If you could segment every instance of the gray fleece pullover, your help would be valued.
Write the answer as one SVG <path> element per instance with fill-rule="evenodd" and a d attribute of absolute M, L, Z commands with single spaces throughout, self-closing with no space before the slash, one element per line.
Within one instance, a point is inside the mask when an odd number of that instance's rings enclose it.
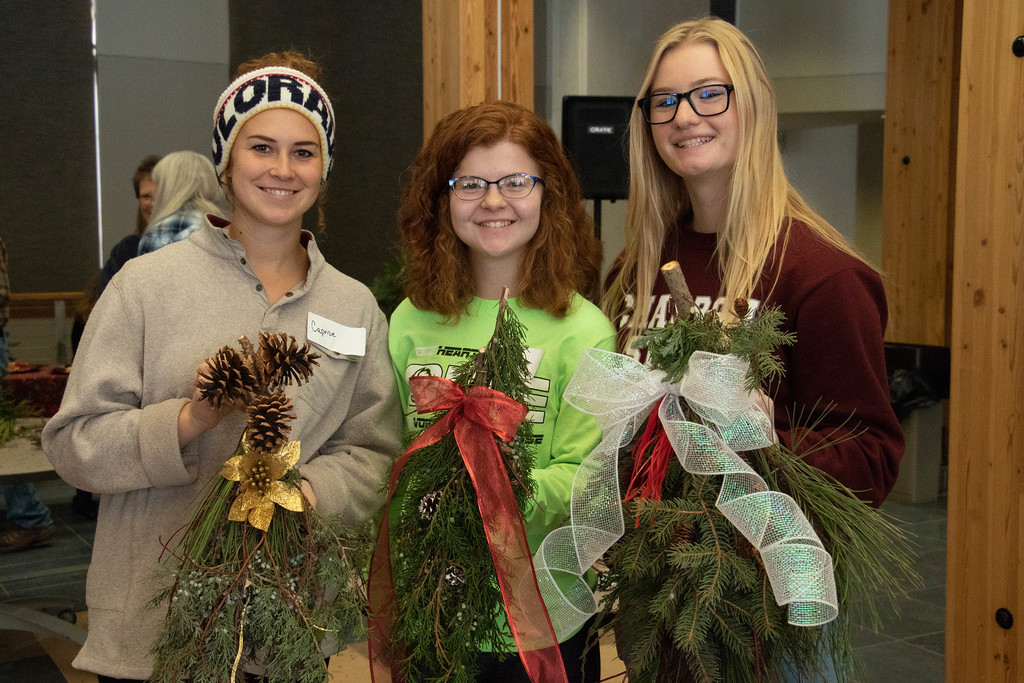
<path fill-rule="evenodd" d="M 145 607 L 160 588 L 153 577 L 163 546 L 190 519 L 195 501 L 236 447 L 246 418 L 236 411 L 181 450 L 177 442 L 177 415 L 193 392 L 197 367 L 224 345 L 236 346 L 240 334 L 256 342 L 260 331 L 285 332 L 305 341 L 309 311 L 346 327 L 366 329 L 365 356 L 347 357 L 317 346 L 321 358 L 309 383 L 287 390 L 297 414 L 289 438 L 301 441 L 300 473 L 312 486 L 321 515 L 340 513 L 349 522 L 368 521 L 383 503 L 380 491 L 392 458 L 400 447 L 400 411 L 388 352 L 386 320 L 366 287 L 327 264 L 309 233 L 301 235 L 311 263 L 306 281 L 271 305 L 240 244 L 229 238 L 225 229 L 208 224 L 189 238 L 128 262 L 114 278 L 94 308 L 78 350 L 60 411 L 49 421 L 42 435 L 43 446 L 58 474 L 71 485 L 102 494 L 87 588 L 90 634 L 73 666 L 113 677 L 146 678 L 152 673 L 149 653 L 167 610 Z"/>

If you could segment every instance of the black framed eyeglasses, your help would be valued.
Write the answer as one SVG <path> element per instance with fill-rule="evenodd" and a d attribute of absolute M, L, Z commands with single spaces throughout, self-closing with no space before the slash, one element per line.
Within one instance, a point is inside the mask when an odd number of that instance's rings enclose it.
<path fill-rule="evenodd" d="M 490 181 L 474 176 L 463 176 L 450 179 L 448 183 L 451 189 L 459 199 L 470 201 L 482 199 L 487 193 L 490 185 L 497 185 L 500 194 L 506 198 L 513 199 L 523 198 L 529 195 L 536 184 L 544 182 L 541 178 L 529 174 L 519 173 L 505 176 L 495 181 Z"/>
<path fill-rule="evenodd" d="M 724 113 L 729 106 L 734 86 L 727 84 L 709 84 L 681 93 L 659 93 L 638 99 L 637 103 L 646 121 L 653 126 L 673 121 L 678 111 L 679 103 L 686 100 L 697 115 L 703 117 L 715 116 Z"/>

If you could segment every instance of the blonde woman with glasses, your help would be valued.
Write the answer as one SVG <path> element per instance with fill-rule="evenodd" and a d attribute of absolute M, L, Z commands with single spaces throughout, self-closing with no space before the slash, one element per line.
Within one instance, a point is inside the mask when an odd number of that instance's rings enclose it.
<path fill-rule="evenodd" d="M 663 326 L 673 316 L 668 289 L 658 274 L 661 263 L 678 260 L 699 308 L 734 317 L 733 302 L 739 296 L 750 300 L 750 316 L 761 306 L 779 306 L 785 314 L 785 331 L 796 332 L 796 345 L 779 350 L 786 372 L 760 400 L 773 416 L 777 438 L 875 506 L 880 505 L 894 484 L 905 440 L 890 404 L 883 346 L 888 309 L 880 277 L 832 226 L 807 205 L 785 176 L 778 143 L 776 98 L 761 59 L 751 41 L 731 24 L 713 17 L 676 24 L 660 38 L 650 60 L 630 122 L 630 187 L 625 250 L 617 257 L 602 304 L 617 327 L 620 352 L 629 352 L 631 343 L 648 328 Z"/>

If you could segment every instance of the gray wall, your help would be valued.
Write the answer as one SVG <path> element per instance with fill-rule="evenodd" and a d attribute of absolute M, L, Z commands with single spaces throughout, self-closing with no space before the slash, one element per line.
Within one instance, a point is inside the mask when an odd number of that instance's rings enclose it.
<path fill-rule="evenodd" d="M 418 3 L 381 3 L 370 12 L 361 3 L 216 0 L 183 0 L 173 3 L 97 0 L 102 245 L 99 238 L 89 68 L 88 2 L 59 3 L 7 0 L 0 4 L 0 25 L 20 27 L 6 35 L 1 53 L 19 96 L 0 100 L 0 124 L 11 163 L 0 165 L 0 208 L 8 221 L 0 230 L 10 249 L 12 278 L 16 291 L 65 291 L 79 289 L 115 241 L 132 230 L 135 208 L 129 179 L 141 156 L 184 149 L 208 152 L 211 110 L 235 63 L 265 51 L 292 46 L 309 51 L 328 66 L 327 85 L 339 117 L 338 158 L 330 184 L 325 252 L 334 265 L 366 281 L 374 276 L 395 234 L 394 217 L 404 172 L 420 144 L 422 72 L 421 17 Z M 796 185 L 817 209 L 875 259 L 880 250 L 880 116 L 883 108 L 887 7 L 885 0 L 848 0 L 822 4 L 811 0 L 762 1 L 737 4 L 737 24 L 752 36 L 765 57 L 778 91 L 786 146 L 785 162 Z M 671 23 L 708 12 L 708 1 L 537 0 L 537 102 L 557 132 L 560 128 L 562 95 L 633 95 L 653 42 Z M 621 249 L 625 201 L 602 204 L 607 261 Z M 55 85 L 39 88 L 42 78 Z"/>
<path fill-rule="evenodd" d="M 783 161 L 791 181 L 810 204 L 862 251 L 876 266 L 881 264 L 882 116 L 884 112 L 888 25 L 888 0 L 842 0 L 826 3 L 815 0 L 738 0 L 736 25 L 751 37 L 764 59 L 776 89 L 784 147 Z"/>
<path fill-rule="evenodd" d="M 0 4 L 0 26 L 19 28 L 5 33 L 0 55 L 16 96 L 0 97 L 0 128 L 5 158 L 0 167 L 0 210 L 6 218 L 0 232 L 10 250 L 12 287 L 20 292 L 81 291 L 117 241 L 134 229 L 136 203 L 130 179 L 143 156 L 187 149 L 209 155 L 213 108 L 237 63 L 271 50 L 293 47 L 308 52 L 326 67 L 325 86 L 332 98 L 338 120 L 336 162 L 328 187 L 327 233 L 319 238 L 326 258 L 340 269 L 368 283 L 377 274 L 396 233 L 395 216 L 404 173 L 422 142 L 422 64 L 420 3 L 383 3 L 370 8 L 362 3 L 204 0 L 155 1 L 96 0 L 96 62 L 98 101 L 99 173 L 98 186 L 90 3 L 86 0 L 68 1 L 3 0 Z"/>
<path fill-rule="evenodd" d="M 32 0 L 3 0 L 0 4 L 0 27 L 4 31 L 0 46 L 0 70 L 4 72 L 5 88 L 0 100 L 0 217 L 0 234 L 8 249 L 10 281 L 13 292 L 77 291 L 96 264 L 97 244 L 96 177 L 90 8 L 87 0 L 60 2 L 36 2 Z"/>
<path fill-rule="evenodd" d="M 322 84 L 331 98 L 337 121 L 335 161 L 327 189 L 327 233 L 316 237 L 326 258 L 340 270 L 368 284 L 378 273 L 397 236 L 396 215 L 404 174 L 422 143 L 422 19 L 420 2 L 390 2 L 367 4 L 354 2 L 270 0 L 230 0 L 232 66 L 270 51 L 296 48 L 315 58 L 326 69 Z"/>
<path fill-rule="evenodd" d="M 131 0 L 96 0 L 97 63 L 99 107 L 102 256 L 104 261 L 112 246 L 135 228 L 136 204 L 131 179 L 142 157 L 187 149 L 206 155 L 210 154 L 213 107 L 228 81 L 228 0 L 176 0 L 172 3 Z M 101 257 L 98 253 L 91 258 L 95 264 Z"/>
<path fill-rule="evenodd" d="M 791 181 L 812 205 L 860 248 L 876 265 L 881 261 L 881 197 L 882 115 L 884 106 L 888 0 L 842 0 L 826 3 L 815 0 L 737 0 L 736 23 L 752 39 L 765 60 L 777 92 L 784 149 L 783 159 Z M 580 0 L 576 2 L 537 2 L 537 22 L 543 21 L 543 64 L 537 75 L 539 99 L 550 125 L 560 133 L 563 95 L 635 95 L 654 42 L 667 28 L 680 21 L 707 14 L 710 3 L 702 1 L 632 0 Z M 606 267 L 622 248 L 627 201 L 602 202 L 602 229 Z"/>

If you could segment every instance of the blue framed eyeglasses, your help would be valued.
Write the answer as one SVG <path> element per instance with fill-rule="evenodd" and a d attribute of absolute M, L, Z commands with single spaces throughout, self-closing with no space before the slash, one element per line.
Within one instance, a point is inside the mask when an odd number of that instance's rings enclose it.
<path fill-rule="evenodd" d="M 451 189 L 459 199 L 470 201 L 482 199 L 487 193 L 490 185 L 497 185 L 500 194 L 506 198 L 515 199 L 523 198 L 529 195 L 537 183 L 544 183 L 541 178 L 528 174 L 519 173 L 505 176 L 495 181 L 491 181 L 474 176 L 463 176 L 450 179 L 448 183 Z"/>

